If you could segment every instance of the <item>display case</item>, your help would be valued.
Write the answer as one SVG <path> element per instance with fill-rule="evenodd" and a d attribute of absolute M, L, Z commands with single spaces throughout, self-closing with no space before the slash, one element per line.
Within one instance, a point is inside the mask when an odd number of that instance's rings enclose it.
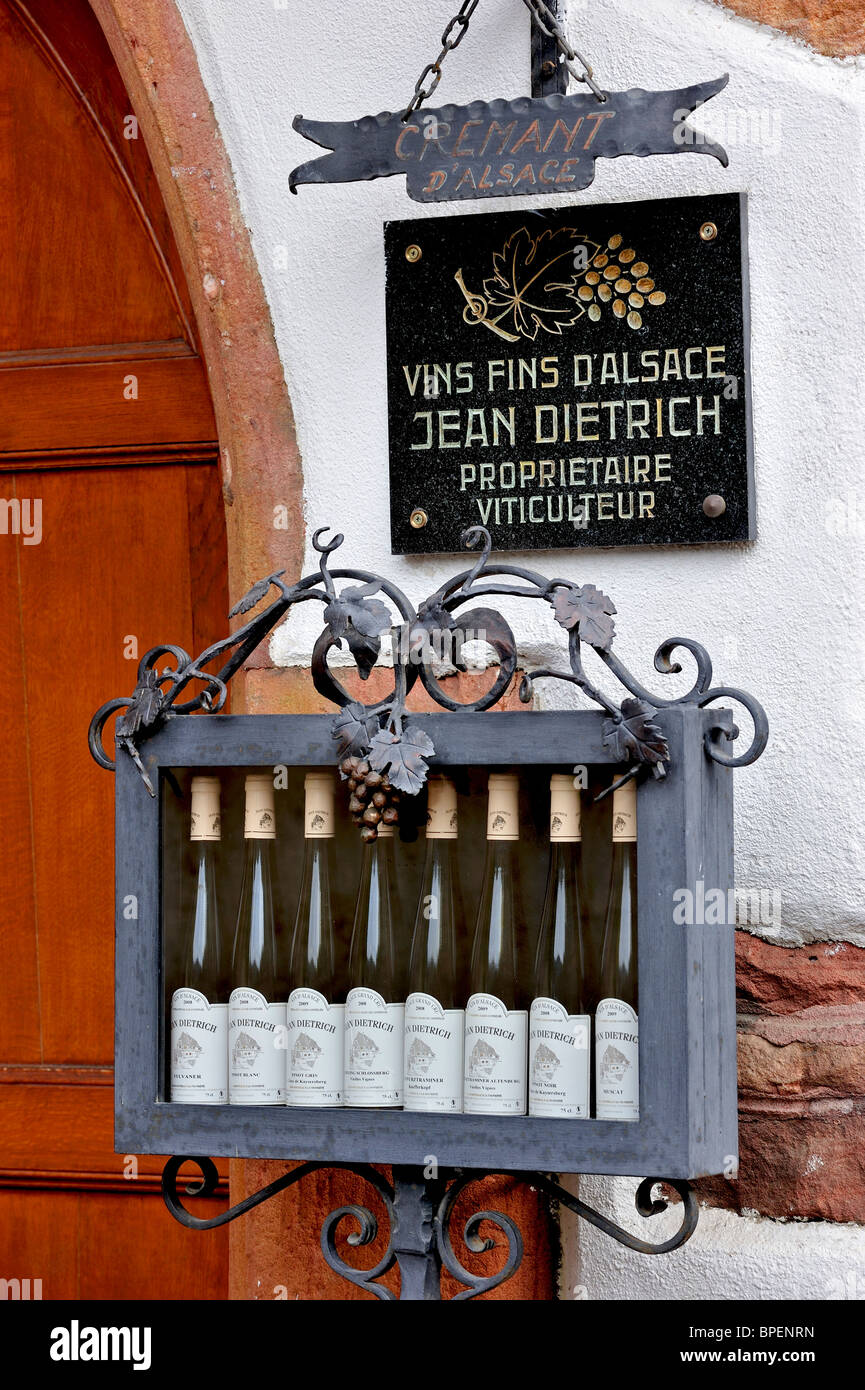
<path fill-rule="evenodd" d="M 663 1251 L 688 1238 L 697 1212 L 686 1180 L 731 1170 L 737 1155 L 734 924 L 729 913 L 677 913 L 681 900 L 733 904 L 733 769 L 759 757 L 768 733 L 764 712 L 749 694 L 711 684 L 711 661 L 692 639 L 671 639 L 654 654 L 656 671 L 676 674 L 675 649 L 690 651 L 698 671 L 690 689 L 674 699 L 650 694 L 612 654 L 614 605 L 597 589 L 491 562 L 489 537 L 477 529 L 465 541 L 484 546 L 480 558 L 416 609 L 394 585 L 364 571 L 330 570 L 330 555 L 343 538 L 316 543 L 321 571 L 290 586 L 274 575 L 255 586 L 234 611 L 259 613 L 195 660 L 174 646 L 157 648 L 143 659 L 134 696 L 109 702 L 93 719 L 90 748 L 102 766 L 115 766 L 103 745 L 103 729 L 116 714 L 116 1145 L 121 1152 L 173 1153 L 165 1178 L 168 1206 L 187 1225 L 221 1224 L 321 1164 L 361 1171 L 394 1204 L 400 1182 L 436 1215 L 426 1253 L 447 1263 L 452 1254 L 446 1227 L 456 1189 L 486 1172 L 519 1172 L 634 1249 Z M 585 862 L 590 928 L 596 930 L 609 868 L 610 787 L 636 777 L 640 1096 L 638 1121 L 622 1121 L 271 1106 L 193 1105 L 172 1103 L 167 1083 L 166 1010 L 183 884 L 183 844 L 189 780 L 194 772 L 218 775 L 236 807 L 244 769 L 280 774 L 277 813 L 281 889 L 290 902 L 298 875 L 302 773 L 313 768 L 334 770 L 346 750 L 369 750 L 403 787 L 398 872 L 407 902 L 416 891 L 423 785 L 428 770 L 452 775 L 460 794 L 460 841 L 467 899 L 475 890 L 487 774 L 508 769 L 520 775 L 526 884 L 523 947 L 533 943 L 547 858 L 546 823 L 551 773 L 584 769 Z M 568 665 L 523 674 L 520 692 L 527 704 L 539 679 L 560 679 L 577 686 L 599 709 L 491 711 L 517 670 L 517 643 L 502 613 L 483 605 L 459 614 L 464 630 L 482 634 L 498 659 L 487 692 L 463 707 L 441 685 L 430 643 L 434 634 L 457 632 L 456 615 L 469 601 L 492 593 L 545 601 L 568 636 Z M 312 655 L 315 686 L 341 708 L 339 715 L 221 715 L 232 673 L 296 601 L 322 601 L 326 625 Z M 654 1247 L 620 1230 L 558 1187 L 551 1174 L 664 1175 L 686 1200 L 682 1232 Z M 304 1166 L 209 1223 L 187 1213 L 176 1191 L 182 1159 L 194 1157 L 209 1184 L 214 1169 L 207 1155 L 302 1160 Z M 364 676 L 378 657 L 385 630 L 392 634 L 394 689 L 385 699 L 367 706 L 353 700 L 326 659 L 333 648 L 345 642 Z M 619 707 L 588 677 L 582 661 L 582 644 L 589 645 L 630 693 Z M 352 891 L 360 845 L 357 829 L 337 815 L 342 892 Z M 755 728 L 743 753 L 732 750 L 739 732 L 730 710 L 707 707 L 723 696 L 745 704 Z M 408 712 L 407 694 L 418 679 L 445 710 L 439 714 Z M 387 763 L 388 749 L 401 740 L 418 746 L 407 772 Z M 655 1179 L 642 1183 L 637 1205 L 646 1216 L 664 1207 L 650 1198 Z M 239 827 L 228 815 L 225 854 L 237 862 Z M 398 1186 L 391 1188 L 370 1166 L 393 1164 Z"/>

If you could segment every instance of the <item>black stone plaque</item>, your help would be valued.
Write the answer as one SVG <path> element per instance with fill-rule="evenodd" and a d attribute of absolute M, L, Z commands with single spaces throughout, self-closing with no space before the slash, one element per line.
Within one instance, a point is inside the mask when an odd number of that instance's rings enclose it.
<path fill-rule="evenodd" d="M 733 194 L 389 222 L 385 230 L 387 274 L 387 359 L 392 545 L 395 554 L 458 551 L 463 528 L 483 523 L 500 550 L 733 542 L 753 539 L 755 531 L 749 371 L 745 195 Z"/>

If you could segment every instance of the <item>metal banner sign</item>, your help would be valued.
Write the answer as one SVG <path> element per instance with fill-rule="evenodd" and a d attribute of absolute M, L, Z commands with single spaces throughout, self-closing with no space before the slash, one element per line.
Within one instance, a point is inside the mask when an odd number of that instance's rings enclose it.
<path fill-rule="evenodd" d="M 755 537 L 749 370 L 745 196 L 733 194 L 389 222 L 385 229 L 388 404 L 392 548 L 395 553 L 456 552 L 464 528 L 481 523 L 501 550 L 734 542 Z"/>
<path fill-rule="evenodd" d="M 423 202 L 567 192 L 586 188 L 593 182 L 596 158 L 686 153 L 708 153 L 727 166 L 727 153 L 685 123 L 688 115 L 728 85 L 727 76 L 679 90 L 650 92 L 639 89 L 608 93 L 602 102 L 591 94 L 553 95 L 541 98 L 522 97 L 415 111 L 408 120 L 398 113 L 384 113 L 346 122 L 313 121 L 297 115 L 292 125 L 301 135 L 332 152 L 293 169 L 288 182 L 293 193 L 302 183 L 338 183 L 405 174 L 409 196 Z"/>

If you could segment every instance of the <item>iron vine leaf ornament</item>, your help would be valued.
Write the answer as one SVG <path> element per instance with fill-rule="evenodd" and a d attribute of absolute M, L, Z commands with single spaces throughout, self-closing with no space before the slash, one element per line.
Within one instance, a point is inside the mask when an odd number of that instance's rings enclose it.
<path fill-rule="evenodd" d="M 381 581 L 373 581 L 364 585 L 345 589 L 327 605 L 324 615 L 333 637 L 340 641 L 345 639 L 355 660 L 362 679 L 367 680 L 380 654 L 382 635 L 390 630 L 392 622 L 390 611 L 382 601 L 371 597 L 381 589 Z"/>
<path fill-rule="evenodd" d="M 621 718 L 610 718 L 603 723 L 603 743 L 620 763 L 631 761 L 643 764 L 661 764 L 669 759 L 669 748 L 663 732 L 658 725 L 652 722 L 652 718 L 657 712 L 651 705 L 637 698 L 623 700 L 621 708 Z"/>
<path fill-rule="evenodd" d="M 123 739 L 134 739 L 157 724 L 160 718 L 164 701 L 164 694 L 159 683 L 159 673 L 155 668 L 147 671 L 137 686 L 126 712 L 117 722 L 116 731 L 117 737 Z"/>
<path fill-rule="evenodd" d="M 615 605 L 604 593 L 593 585 L 588 584 L 581 587 L 561 586 L 556 588 L 552 601 L 557 621 L 567 630 L 577 630 L 580 637 L 595 648 L 608 651 L 612 645 L 615 630 L 612 615 L 616 613 Z"/>
<path fill-rule="evenodd" d="M 361 755 L 367 752 L 372 740 L 379 729 L 379 716 L 369 713 L 364 706 L 356 702 L 352 702 L 344 707 L 334 719 L 331 726 L 333 735 L 336 740 L 340 759 L 350 756 Z M 341 772 L 341 777 L 345 780 L 345 774 Z"/>
<path fill-rule="evenodd" d="M 387 771 L 391 784 L 409 795 L 415 795 L 422 789 L 428 770 L 426 759 L 434 755 L 435 750 L 432 741 L 425 732 L 415 727 L 407 726 L 399 734 L 383 728 L 372 738 L 369 754 L 369 761 L 375 770 L 383 773 Z"/>
<path fill-rule="evenodd" d="M 286 571 L 280 570 L 256 582 L 247 592 L 230 610 L 228 616 L 231 618 L 246 613 L 258 605 L 268 592 L 273 582 L 281 577 Z"/>
<path fill-rule="evenodd" d="M 91 754 L 99 765 L 113 771 L 115 764 L 104 748 L 103 734 L 109 720 L 116 715 L 115 742 L 133 759 L 150 794 L 157 795 L 139 755 L 139 746 L 169 719 L 195 713 L 218 714 L 226 702 L 228 681 L 295 603 L 312 599 L 324 604 L 325 627 L 313 649 L 311 673 L 316 690 L 340 709 L 331 726 L 340 758 L 364 759 L 399 792 L 416 795 L 423 785 L 435 747 L 425 731 L 407 724 L 406 698 L 418 677 L 439 707 L 477 713 L 495 705 L 508 690 L 517 668 L 517 641 L 503 614 L 485 604 L 490 594 L 542 600 L 552 607 L 557 623 L 568 632 L 569 669 L 526 669 L 520 682 L 520 700 L 530 701 L 534 682 L 548 678 L 573 684 L 608 716 L 603 725 L 604 745 L 625 768 L 622 780 L 649 771 L 661 778 L 670 755 L 660 719 L 665 708 L 687 705 L 702 708 L 724 697 L 744 705 L 754 724 L 748 749 L 738 754 L 724 746 L 738 738 L 738 727 L 720 720 L 704 733 L 705 756 L 726 767 L 745 766 L 759 758 L 768 741 L 768 720 L 760 704 L 749 694 L 734 687 L 712 686 L 712 662 L 706 649 L 689 637 L 670 637 L 655 651 L 654 668 L 664 676 L 682 671 L 673 653 L 687 650 L 697 666 L 691 689 L 672 699 L 648 691 L 613 653 L 615 605 L 597 586 L 555 579 L 516 565 L 491 563 L 492 539 L 480 525 L 462 533 L 467 549 L 482 548 L 471 567 L 454 575 L 416 608 L 392 582 L 363 570 L 329 570 L 329 558 L 344 543 L 341 533 L 323 541 L 327 527 L 316 531 L 311 541 L 320 558 L 319 570 L 288 586 L 279 571 L 255 583 L 232 610 L 232 617 L 259 607 L 271 590 L 277 591 L 271 601 L 237 630 L 192 658 L 180 647 L 165 644 L 152 648 L 140 661 L 133 695 L 107 701 L 92 718 L 88 735 Z M 436 636 L 452 641 L 452 660 L 460 666 L 459 632 L 468 623 L 496 653 L 499 675 L 476 699 L 460 701 L 438 684 L 433 669 Z M 379 657 L 382 635 L 389 630 L 394 636 L 392 692 L 368 705 L 354 698 L 336 679 L 327 662 L 327 651 L 345 639 L 365 680 Z M 619 705 L 593 682 L 582 665 L 581 643 L 585 642 L 630 695 Z M 334 578 L 358 581 L 337 595 Z M 454 620 L 456 610 L 481 598 L 481 603 Z M 193 681 L 202 687 L 182 701 L 180 697 Z M 175 664 L 159 670 L 157 663 L 168 654 Z M 399 611 L 395 622 L 380 593 Z"/>
<path fill-rule="evenodd" d="M 437 659 L 450 660 L 457 669 L 463 669 L 461 652 L 462 646 L 462 634 L 451 615 L 439 602 L 431 601 L 420 606 L 417 617 L 411 625 L 409 635 L 409 656 L 412 661 L 421 662 Z M 436 638 L 440 649 L 436 651 Z"/>

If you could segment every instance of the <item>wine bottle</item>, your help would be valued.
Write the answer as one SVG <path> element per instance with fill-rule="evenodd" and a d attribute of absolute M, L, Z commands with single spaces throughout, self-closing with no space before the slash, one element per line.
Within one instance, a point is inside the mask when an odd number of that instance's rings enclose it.
<path fill-rule="evenodd" d="M 518 936 L 521 921 L 516 860 L 519 836 L 518 777 L 508 774 L 490 774 L 488 791 L 487 848 L 482 888 L 474 936 L 470 972 L 470 996 L 466 1005 L 464 1095 L 464 1112 L 511 1115 L 526 1113 L 527 997 L 520 978 Z"/>
<path fill-rule="evenodd" d="M 613 851 L 610 885 L 603 937 L 600 997 L 595 1013 L 596 1114 L 598 1119 L 639 1120 L 639 1077 L 636 866 L 637 817 L 636 812 L 636 785 L 633 778 L 613 793 L 612 841 Z"/>
<path fill-rule="evenodd" d="M 250 774 L 245 778 L 245 858 L 232 961 L 232 990 L 229 1002 L 229 1099 L 232 1104 L 284 1104 L 286 1082 L 286 1005 L 278 1000 L 281 983 L 278 968 L 273 896 L 275 824 L 273 779 L 268 775 Z"/>
<path fill-rule="evenodd" d="M 586 1011 L 583 931 L 579 876 L 581 837 L 579 793 L 571 775 L 553 774 L 550 786 L 550 860 L 534 969 L 534 997 L 531 1007 L 529 1033 L 529 1114 L 553 1118 L 588 1118 L 590 1111 L 590 1017 Z"/>
<path fill-rule="evenodd" d="M 339 1106 L 343 1105 L 344 1071 L 344 1002 L 337 1003 L 336 946 L 331 890 L 331 849 L 334 832 L 334 777 L 329 772 L 313 772 L 306 774 L 304 824 L 305 843 L 301 887 L 290 954 L 287 1023 L 288 1104 L 300 1106 Z"/>
<path fill-rule="evenodd" d="M 195 899 L 187 928 L 183 954 L 183 985 L 173 992 L 171 1004 L 171 1101 L 189 1104 L 226 1104 L 228 1097 L 227 1054 L 228 1020 L 227 974 L 224 967 L 217 898 L 215 857 L 221 836 L 220 785 L 217 777 L 193 777 L 191 787 L 191 818 L 190 837 L 194 855 Z"/>
<path fill-rule="evenodd" d="M 409 971 L 409 992 L 405 1009 L 404 1060 L 404 1105 L 406 1110 L 460 1113 L 462 1106 L 464 1024 L 464 994 L 461 984 L 463 921 L 456 862 L 457 824 L 457 797 L 454 783 L 442 776 L 429 777 L 425 863 L 411 947 Z"/>
<path fill-rule="evenodd" d="M 398 1108 L 402 1105 L 404 1008 L 396 936 L 401 921 L 396 889 L 393 856 L 393 826 L 380 822 L 377 837 L 365 843 L 349 955 L 349 988 L 345 1012 L 345 1105 L 363 1107 Z"/>

